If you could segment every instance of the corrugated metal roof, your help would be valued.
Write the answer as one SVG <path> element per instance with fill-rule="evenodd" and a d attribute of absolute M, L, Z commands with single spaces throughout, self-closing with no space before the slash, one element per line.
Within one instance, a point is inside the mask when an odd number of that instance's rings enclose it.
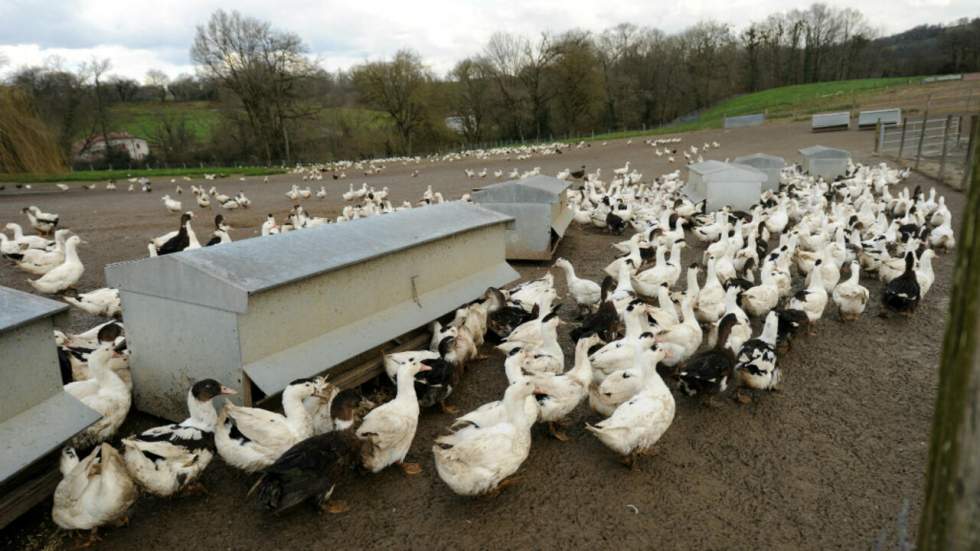
<path fill-rule="evenodd" d="M 717 176 L 726 173 L 733 175 L 737 174 L 741 177 L 763 181 L 767 179 L 766 174 L 750 166 L 727 163 L 721 161 L 711 160 L 701 162 L 692 164 L 688 166 L 689 171 L 702 176 Z"/>
<path fill-rule="evenodd" d="M 120 289 L 238 312 L 246 311 L 248 295 L 264 291 L 455 234 L 491 225 L 509 223 L 511 218 L 478 206 L 459 202 L 450 202 L 337 224 L 324 225 L 316 228 L 245 240 L 158 257 L 113 264 L 106 267 L 107 284 Z"/>
<path fill-rule="evenodd" d="M 560 196 L 569 186 L 568 182 L 553 177 L 542 175 L 537 175 L 522 179 L 508 181 L 476 189 L 472 195 L 473 202 L 481 203 L 546 202 L 552 203 L 560 200 Z"/>
<path fill-rule="evenodd" d="M 68 310 L 67 304 L 45 298 L 6 287 L 0 286 L 0 332 L 8 331 L 41 318 L 50 316 Z"/>
<path fill-rule="evenodd" d="M 809 147 L 800 149 L 799 152 L 803 156 L 811 158 L 850 158 L 850 153 L 847 151 L 842 149 L 832 148 L 820 145 L 815 145 Z"/>
<path fill-rule="evenodd" d="M 733 162 L 739 164 L 747 165 L 756 168 L 780 168 L 786 165 L 785 160 L 781 157 L 760 153 L 756 153 L 754 154 L 736 157 Z"/>

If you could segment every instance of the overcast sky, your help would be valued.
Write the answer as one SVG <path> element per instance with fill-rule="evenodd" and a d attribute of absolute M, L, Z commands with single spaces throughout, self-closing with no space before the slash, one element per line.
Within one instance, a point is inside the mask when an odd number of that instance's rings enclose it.
<path fill-rule="evenodd" d="M 272 22 L 275 27 L 298 33 L 327 69 L 345 68 L 364 60 L 383 58 L 404 47 L 415 49 L 440 75 L 450 69 L 456 60 L 479 51 L 491 34 L 499 30 L 533 35 L 545 30 L 559 32 L 576 27 L 596 31 L 624 22 L 656 27 L 672 34 L 706 18 L 732 24 L 737 29 L 774 11 L 806 7 L 812 2 L 792 0 L 515 0 L 508 1 L 466 0 L 335 1 L 331 0 L 241 0 L 235 3 L 205 0 L 0 0 L 0 58 L 7 58 L 8 65 L 0 70 L 0 77 L 18 66 L 40 64 L 56 56 L 69 69 L 94 57 L 112 59 L 112 73 L 143 80 L 147 69 L 158 68 L 173 76 L 194 70 L 188 55 L 196 25 L 204 23 L 215 8 L 236 9 L 245 14 Z M 980 16 L 980 0 L 829 0 L 828 4 L 858 8 L 885 34 L 897 33 L 922 23 L 948 23 L 959 18 Z"/>

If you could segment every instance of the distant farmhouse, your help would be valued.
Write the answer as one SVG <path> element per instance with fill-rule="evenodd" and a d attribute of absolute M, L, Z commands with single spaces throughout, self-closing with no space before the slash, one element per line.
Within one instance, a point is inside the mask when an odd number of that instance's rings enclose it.
<path fill-rule="evenodd" d="M 133 160 L 143 160 L 149 153 L 149 147 L 147 141 L 141 138 L 137 138 L 126 132 L 108 133 L 109 147 L 128 154 L 129 158 Z M 106 143 L 102 135 L 92 135 L 88 139 L 77 142 L 74 147 L 76 161 L 93 161 L 103 159 L 106 147 Z"/>

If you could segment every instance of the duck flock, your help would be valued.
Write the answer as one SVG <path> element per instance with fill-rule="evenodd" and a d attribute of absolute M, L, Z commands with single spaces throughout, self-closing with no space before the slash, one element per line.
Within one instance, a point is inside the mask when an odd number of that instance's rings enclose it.
<path fill-rule="evenodd" d="M 433 323 L 428 347 L 385 355 L 383 365 L 395 397 L 378 405 L 354 389 L 341 390 L 324 377 L 294 381 L 282 393 L 282 413 L 225 403 L 216 409 L 214 398 L 236 394 L 217 380 L 202 380 L 187 390 L 188 419 L 123 437 L 116 448 L 111 443 L 130 410 L 132 389 L 121 307 L 116 290 L 73 291 L 84 270 L 78 255 L 79 236 L 59 227 L 59 217 L 30 205 L 23 212 L 39 235 L 25 235 L 20 224 L 7 224 L 14 237 L 0 233 L 2 255 L 36 278 L 29 281 L 38 292 L 57 295 L 90 314 L 113 319 L 80 334 L 55 333 L 66 391 L 104 416 L 64 448 L 52 516 L 62 529 L 93 530 L 123 518 L 141 492 L 164 497 L 202 491 L 201 477 L 216 454 L 231 467 L 257 475 L 248 495 L 264 510 L 279 512 L 306 501 L 334 513 L 347 510 L 338 487 L 352 470 L 373 474 L 395 465 L 410 477 L 422 469 L 408 457 L 421 413 L 433 407 L 457 416 L 431 448 L 437 474 L 454 493 L 467 496 L 494 495 L 510 484 L 531 450 L 533 426 L 542 423 L 550 435 L 564 441 L 569 416 L 585 401 L 596 416 L 585 428 L 629 466 L 651 453 L 674 419 L 676 394 L 711 404 L 726 393 L 744 404 L 780 387 L 779 358 L 796 338 L 814 330 L 835 308 L 841 322 L 860 318 L 872 296 L 860 280 L 873 274 L 883 282 L 880 299 L 885 311 L 911 316 L 932 287 L 934 254 L 955 248 L 951 216 L 943 197 L 901 185 L 908 172 L 878 166 L 851 165 L 846 175 L 830 182 L 786 168 L 778 192 L 766 192 L 747 213 L 726 208 L 710 214 L 684 197 L 679 171 L 648 180 L 627 164 L 603 182 L 600 171 L 564 169 L 558 176 L 575 183 L 566 194 L 577 224 L 625 237 L 613 245 L 601 282 L 580 277 L 572 263 L 560 257 L 553 266 L 565 279 L 566 296 L 560 297 L 553 272 L 507 289 L 489 288 L 480 299 Z M 316 194 L 293 185 L 286 195 L 297 202 L 281 226 L 270 213 L 260 232 L 265 236 L 443 202 L 443 196 L 429 187 L 420 201 L 393 208 L 383 190 L 350 184 L 343 213 L 336 219 L 310 217 L 299 202 Z M 504 356 L 500 377 L 508 381 L 504 395 L 462 415 L 449 402 L 470 364 L 490 344 Z M 165 195 L 166 210 L 181 214 L 179 228 L 148 243 L 150 257 L 201 247 L 191 227 L 193 214 Z M 575 346 L 570 368 L 559 340 L 559 309 L 566 304 L 578 315 L 568 333 Z M 249 208 L 243 193 L 231 198 L 191 185 L 199 206 L 209 198 Z M 229 228 L 219 213 L 209 246 L 230 242 Z M 683 259 L 685 249 L 697 242 L 705 247 L 700 258 Z"/>

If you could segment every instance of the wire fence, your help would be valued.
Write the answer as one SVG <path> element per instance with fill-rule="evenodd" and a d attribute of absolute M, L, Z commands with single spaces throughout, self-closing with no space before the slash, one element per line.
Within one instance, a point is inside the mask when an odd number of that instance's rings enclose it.
<path fill-rule="evenodd" d="M 961 190 L 966 189 L 970 176 L 970 171 L 973 130 L 978 123 L 978 115 L 960 114 L 952 114 L 941 117 L 929 118 L 927 109 L 921 118 L 912 119 L 905 117 L 900 125 L 879 125 L 876 138 L 875 151 L 878 155 L 889 157 Z"/>

